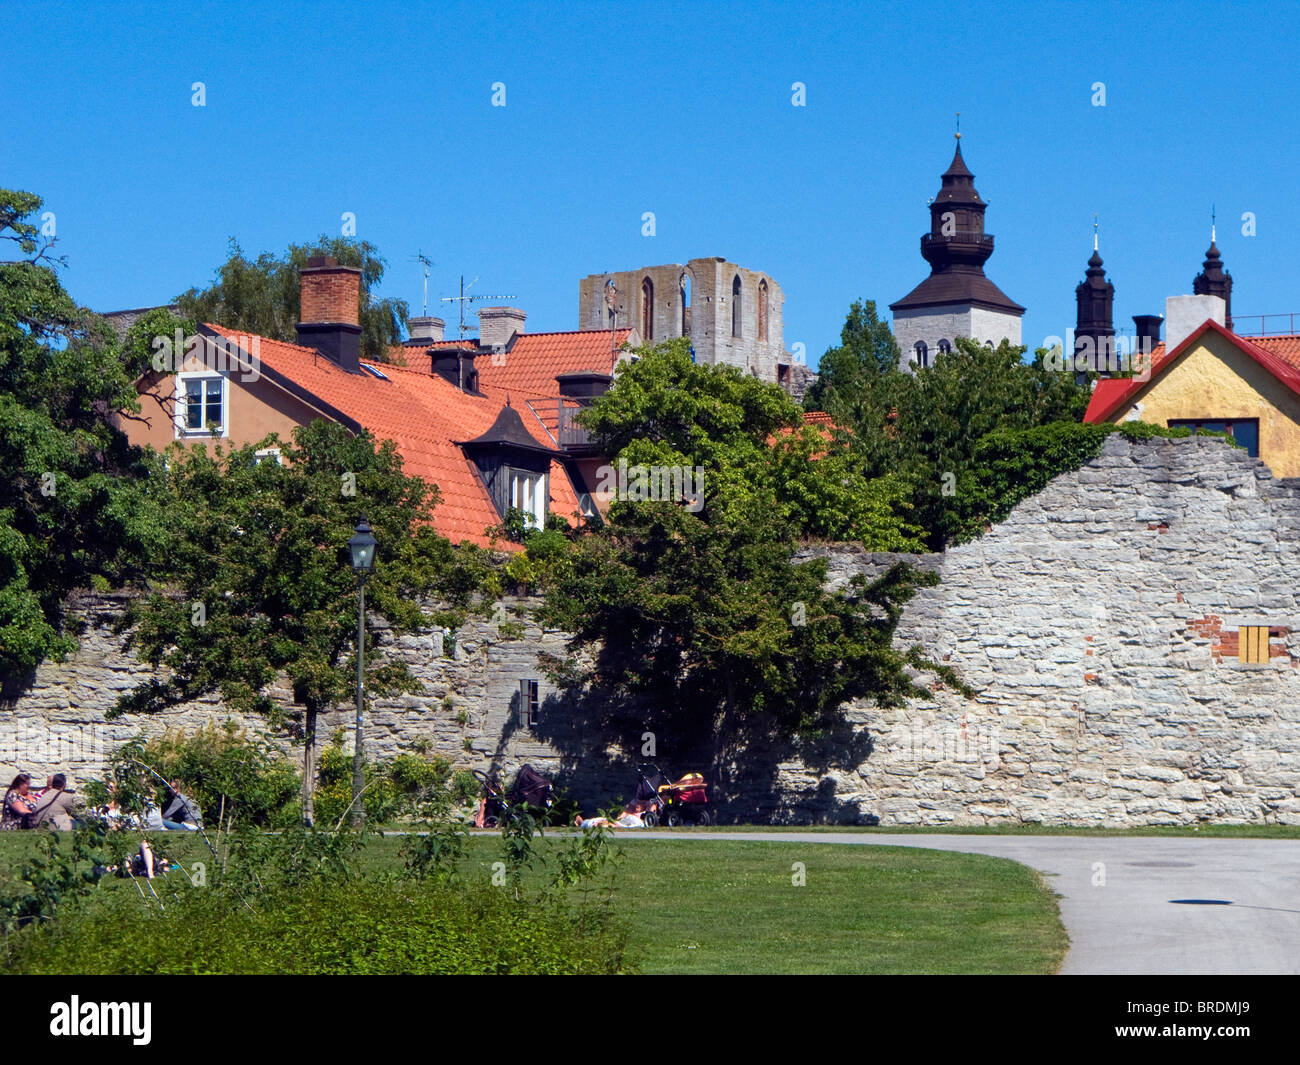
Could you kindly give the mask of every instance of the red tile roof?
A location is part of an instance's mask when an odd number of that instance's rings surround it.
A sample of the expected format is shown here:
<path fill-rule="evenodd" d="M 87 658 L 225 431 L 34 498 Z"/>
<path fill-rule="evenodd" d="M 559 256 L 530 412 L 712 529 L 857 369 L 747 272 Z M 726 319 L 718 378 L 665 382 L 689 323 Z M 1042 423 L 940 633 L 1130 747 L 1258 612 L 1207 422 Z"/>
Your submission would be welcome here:
<path fill-rule="evenodd" d="M 437 485 L 442 496 L 432 515 L 435 528 L 454 542 L 468 540 L 483 547 L 490 544 L 484 529 L 501 521 L 472 463 L 454 442 L 478 438 L 492 425 L 505 403 L 505 395 L 497 389 L 484 389 L 485 396 L 467 395 L 438 375 L 388 363 L 376 367 L 386 379 L 346 372 L 314 349 L 259 337 L 262 368 L 322 401 L 354 429 L 363 427 L 380 439 L 393 439 L 402 458 L 405 471 Z M 578 509 L 577 495 L 561 462 L 551 462 L 551 510 L 567 518 Z M 519 409 L 525 425 L 539 445 L 555 450 L 555 441 L 529 412 Z M 210 325 L 223 338 L 239 340 L 239 332 Z M 509 550 L 513 545 L 498 543 Z"/>
<path fill-rule="evenodd" d="M 1107 421 L 1134 399 L 1147 385 L 1169 369 L 1209 330 L 1224 337 L 1300 397 L 1300 337 L 1278 337 L 1249 339 L 1236 335 L 1212 320 L 1208 320 L 1187 337 L 1171 352 L 1166 352 L 1164 343 L 1153 348 L 1149 381 L 1130 378 L 1112 378 L 1099 381 L 1094 389 L 1084 418 L 1084 422 L 1099 423 Z"/>
<path fill-rule="evenodd" d="M 611 375 L 618 358 L 618 350 L 631 334 L 629 329 L 614 330 L 612 346 L 610 330 L 592 330 L 546 333 L 518 334 L 511 348 L 495 357 L 485 353 L 475 360 L 481 389 L 491 387 L 536 397 L 554 397 L 558 395 L 557 374 L 590 370 Z M 437 342 L 427 346 L 436 348 L 477 347 L 475 337 L 460 341 L 454 340 Z M 392 350 L 403 355 L 408 363 L 412 363 L 412 347 L 400 347 Z"/>

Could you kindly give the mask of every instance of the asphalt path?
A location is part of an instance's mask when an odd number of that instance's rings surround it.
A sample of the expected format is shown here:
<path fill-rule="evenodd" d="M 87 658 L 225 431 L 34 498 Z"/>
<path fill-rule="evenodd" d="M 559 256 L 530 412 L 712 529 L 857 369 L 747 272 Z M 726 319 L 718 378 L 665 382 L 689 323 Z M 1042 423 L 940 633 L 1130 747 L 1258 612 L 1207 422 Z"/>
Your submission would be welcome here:
<path fill-rule="evenodd" d="M 1176 974 L 1271 975 L 1300 973 L 1300 840 L 1163 837 L 994 836 L 812 832 L 717 832 L 692 830 L 669 832 L 629 830 L 614 833 L 620 842 L 636 839 L 741 839 L 759 842 L 914 847 L 988 855 L 1014 860 L 1039 871 L 1058 894 L 1061 916 L 1071 941 L 1062 974 Z"/>

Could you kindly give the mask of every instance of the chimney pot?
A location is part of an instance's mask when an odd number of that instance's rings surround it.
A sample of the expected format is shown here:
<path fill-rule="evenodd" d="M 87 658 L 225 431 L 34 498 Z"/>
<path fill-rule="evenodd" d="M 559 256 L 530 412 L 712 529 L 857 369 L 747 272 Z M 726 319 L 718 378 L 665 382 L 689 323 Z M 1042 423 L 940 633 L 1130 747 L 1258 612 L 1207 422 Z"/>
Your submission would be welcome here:
<path fill-rule="evenodd" d="M 480 325 L 479 346 L 483 348 L 501 348 L 507 346 L 515 334 L 523 334 L 526 320 L 526 313 L 518 308 L 506 307 L 483 307 L 478 313 Z"/>
<path fill-rule="evenodd" d="M 441 318 L 429 316 L 418 316 L 408 319 L 409 339 L 408 344 L 426 344 L 444 341 L 445 321 Z"/>
<path fill-rule="evenodd" d="M 300 269 L 300 321 L 297 326 L 298 341 L 302 345 L 314 348 L 346 370 L 359 373 L 359 315 L 361 271 L 356 268 L 341 266 L 330 256 L 317 256 L 308 260 L 308 265 Z"/>

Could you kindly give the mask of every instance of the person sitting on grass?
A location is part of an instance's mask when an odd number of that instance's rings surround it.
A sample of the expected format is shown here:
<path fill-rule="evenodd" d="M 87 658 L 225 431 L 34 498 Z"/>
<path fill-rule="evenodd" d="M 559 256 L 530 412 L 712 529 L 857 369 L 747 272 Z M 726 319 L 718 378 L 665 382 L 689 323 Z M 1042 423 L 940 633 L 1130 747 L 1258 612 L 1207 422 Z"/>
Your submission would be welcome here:
<path fill-rule="evenodd" d="M 621 815 L 613 821 L 603 817 L 597 817 L 585 819 L 579 814 L 575 816 L 574 826 L 585 829 L 595 827 L 624 828 L 646 828 L 642 815 L 647 804 L 633 800 L 624 809 Z"/>
<path fill-rule="evenodd" d="M 173 779 L 169 784 L 162 813 L 162 824 L 165 829 L 171 831 L 197 831 L 203 826 L 198 811 L 198 806 L 181 792 L 182 782 L 178 779 Z"/>
<path fill-rule="evenodd" d="M 73 817 L 76 810 L 76 796 L 72 789 L 68 788 L 65 773 L 56 773 L 49 778 L 47 787 L 31 810 L 28 820 L 29 827 L 34 828 L 44 827 L 64 831 L 73 830 Z"/>
<path fill-rule="evenodd" d="M 28 817 L 35 804 L 35 799 L 30 793 L 30 774 L 20 772 L 11 783 L 3 798 L 3 810 L 0 816 L 0 830 L 17 830 L 29 827 Z"/>

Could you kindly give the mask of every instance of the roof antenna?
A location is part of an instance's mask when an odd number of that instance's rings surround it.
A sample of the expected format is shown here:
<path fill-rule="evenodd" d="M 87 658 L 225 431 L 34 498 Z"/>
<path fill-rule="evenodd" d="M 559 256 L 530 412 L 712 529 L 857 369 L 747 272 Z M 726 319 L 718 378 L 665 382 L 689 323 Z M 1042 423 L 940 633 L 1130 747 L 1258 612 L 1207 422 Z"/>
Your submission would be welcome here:
<path fill-rule="evenodd" d="M 459 338 L 463 339 L 465 333 L 471 328 L 465 324 L 465 308 L 467 303 L 488 300 L 506 300 L 518 298 L 513 294 L 501 295 L 489 295 L 483 294 L 467 295 L 467 291 L 480 279 L 476 277 L 466 286 L 463 275 L 460 276 L 460 296 L 440 298 L 442 302 L 459 302 Z"/>
<path fill-rule="evenodd" d="M 435 265 L 432 260 L 420 253 L 411 259 L 422 264 L 423 270 L 423 300 L 422 315 L 427 317 L 427 300 L 428 282 L 431 266 Z"/>

